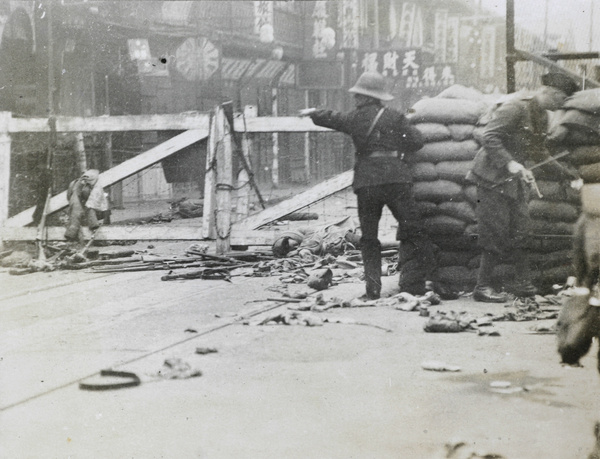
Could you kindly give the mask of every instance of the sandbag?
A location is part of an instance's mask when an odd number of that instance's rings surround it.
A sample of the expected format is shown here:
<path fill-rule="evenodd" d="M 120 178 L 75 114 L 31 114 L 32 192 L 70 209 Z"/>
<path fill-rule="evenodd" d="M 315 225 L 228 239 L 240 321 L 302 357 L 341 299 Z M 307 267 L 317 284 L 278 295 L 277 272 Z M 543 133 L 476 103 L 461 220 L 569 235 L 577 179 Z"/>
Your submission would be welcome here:
<path fill-rule="evenodd" d="M 447 126 L 453 141 L 461 141 L 465 140 L 472 139 L 475 128 L 475 126 L 470 124 L 451 124 Z"/>
<path fill-rule="evenodd" d="M 468 267 L 469 264 L 474 257 L 478 257 L 477 253 L 468 251 L 441 251 L 437 253 L 437 267 L 454 266 L 463 266 Z"/>
<path fill-rule="evenodd" d="M 583 146 L 578 146 L 572 149 L 570 154 L 567 157 L 568 161 L 572 164 L 576 166 L 586 165 L 596 163 L 600 163 L 600 145 L 587 145 Z"/>
<path fill-rule="evenodd" d="M 477 238 L 463 234 L 455 236 L 433 235 L 431 237 L 432 242 L 437 246 L 439 250 L 454 251 L 475 251 L 479 250 L 477 240 Z"/>
<path fill-rule="evenodd" d="M 476 141 L 479 146 L 483 145 L 483 137 L 485 129 L 485 127 L 483 126 L 476 126 L 473 131 L 473 139 Z"/>
<path fill-rule="evenodd" d="M 476 221 L 476 217 L 475 212 L 473 208 L 469 203 L 465 201 L 459 202 L 454 202 L 449 201 L 438 204 L 438 210 L 440 214 L 449 216 L 460 220 L 466 223 L 473 223 Z"/>
<path fill-rule="evenodd" d="M 471 205 L 476 206 L 478 201 L 477 192 L 477 187 L 474 185 L 469 185 L 464 187 L 463 188 L 463 195 L 464 195 L 466 199 Z"/>
<path fill-rule="evenodd" d="M 563 145 L 569 146 L 590 145 L 596 145 L 600 144 L 600 136 L 597 132 L 592 132 L 586 129 L 569 129 L 561 143 Z"/>
<path fill-rule="evenodd" d="M 423 218 L 438 215 L 438 208 L 437 204 L 432 202 L 426 201 L 418 201 L 416 204 L 418 209 L 420 213 L 420 217 Z"/>
<path fill-rule="evenodd" d="M 445 89 L 436 96 L 436 98 L 457 99 L 463 99 L 475 101 L 483 101 L 484 97 L 483 93 L 473 88 L 466 87 L 459 84 L 455 84 Z"/>
<path fill-rule="evenodd" d="M 563 187 L 561 186 L 560 182 L 543 180 L 536 180 L 538 188 L 543 196 L 543 200 L 557 201 L 561 201 L 566 198 L 566 194 Z"/>
<path fill-rule="evenodd" d="M 502 263 L 495 266 L 492 273 L 492 278 L 495 283 L 501 285 L 505 285 L 514 281 L 514 265 L 512 264 Z"/>
<path fill-rule="evenodd" d="M 555 267 L 542 271 L 542 281 L 544 285 L 550 286 L 554 284 L 563 284 L 566 282 L 567 278 L 574 275 L 574 268 L 570 265 L 565 265 L 563 266 Z"/>
<path fill-rule="evenodd" d="M 443 180 L 437 180 L 430 182 L 416 182 L 413 186 L 413 192 L 415 200 L 420 201 L 429 201 L 437 203 L 448 201 L 463 201 L 462 187 L 458 184 L 454 182 Z"/>
<path fill-rule="evenodd" d="M 450 266 L 448 267 L 440 267 L 435 271 L 433 276 L 436 280 L 445 284 L 448 284 L 460 290 L 470 290 L 475 286 L 477 279 L 477 274 L 476 270 L 471 270 L 464 266 Z"/>
<path fill-rule="evenodd" d="M 425 144 L 424 147 L 411 156 L 411 160 L 415 162 L 431 162 L 436 163 L 444 161 L 469 161 L 474 159 L 480 147 L 475 140 L 471 139 L 460 142 L 449 141 L 433 142 Z"/>
<path fill-rule="evenodd" d="M 473 168 L 473 161 L 443 161 L 436 164 L 435 169 L 440 180 L 447 180 L 462 184 L 467 183 L 466 177 L 467 173 Z"/>
<path fill-rule="evenodd" d="M 559 160 L 555 162 L 562 166 L 562 169 L 558 168 L 555 163 L 547 163 L 541 166 L 537 166 L 533 172 L 536 180 L 547 180 L 559 182 L 566 179 L 568 177 L 563 170 L 570 171 L 572 176 L 571 179 L 578 175 L 577 170 L 575 167 L 564 161 Z M 537 163 L 533 161 L 525 161 L 525 167 L 530 168 L 536 166 Z"/>
<path fill-rule="evenodd" d="M 465 229 L 465 235 L 472 236 L 478 236 L 479 232 L 478 227 L 479 226 L 475 223 L 471 224 L 468 224 L 466 228 Z"/>
<path fill-rule="evenodd" d="M 551 222 L 546 220 L 534 219 L 532 217 L 530 229 L 532 234 L 537 235 L 569 235 L 573 234 L 574 228 L 574 223 L 556 222 Z"/>
<path fill-rule="evenodd" d="M 436 216 L 424 218 L 424 225 L 429 235 L 462 235 L 466 226 L 465 222 L 456 218 L 445 215 L 438 215 Z"/>
<path fill-rule="evenodd" d="M 530 201 L 528 205 L 530 214 L 531 217 L 535 219 L 541 219 L 553 222 L 566 222 L 570 223 L 575 222 L 578 218 L 580 213 L 577 207 L 571 204 L 563 202 L 553 202 L 535 199 Z"/>
<path fill-rule="evenodd" d="M 461 99 L 436 98 L 423 98 L 413 105 L 409 111 L 411 119 L 413 123 L 422 123 L 426 122 L 431 123 L 454 124 L 476 124 L 481 115 L 487 110 L 487 106 L 484 102 Z"/>
<path fill-rule="evenodd" d="M 577 130 L 586 131 L 597 135 L 600 134 L 600 116 L 578 110 L 567 110 L 559 121 L 559 124 L 565 126 L 571 130 Z"/>
<path fill-rule="evenodd" d="M 448 140 L 450 140 L 452 137 L 451 133 L 449 129 L 446 125 L 438 123 L 421 123 L 413 125 L 422 133 L 423 139 L 425 143 Z"/>
<path fill-rule="evenodd" d="M 569 234 L 562 237 L 549 237 L 537 236 L 531 237 L 527 244 L 527 248 L 530 252 L 549 253 L 565 250 L 571 250 L 573 245 L 572 239 Z"/>
<path fill-rule="evenodd" d="M 591 89 L 579 91 L 575 93 L 564 102 L 563 107 L 567 109 L 574 109 L 586 112 L 595 115 L 600 115 L 600 87 Z"/>
<path fill-rule="evenodd" d="M 584 183 L 600 183 L 600 162 L 596 163 L 590 164 L 581 166 L 578 169 L 580 177 L 583 179 Z"/>
<path fill-rule="evenodd" d="M 438 177 L 435 164 L 428 162 L 419 162 L 417 163 L 411 163 L 410 167 L 413 180 L 417 182 L 426 181 L 434 181 L 438 179 Z"/>
<path fill-rule="evenodd" d="M 573 258 L 573 254 L 572 250 L 562 250 L 546 253 L 530 253 L 529 258 L 530 264 L 532 268 L 540 270 L 546 270 L 558 267 L 567 266 L 571 265 Z"/>

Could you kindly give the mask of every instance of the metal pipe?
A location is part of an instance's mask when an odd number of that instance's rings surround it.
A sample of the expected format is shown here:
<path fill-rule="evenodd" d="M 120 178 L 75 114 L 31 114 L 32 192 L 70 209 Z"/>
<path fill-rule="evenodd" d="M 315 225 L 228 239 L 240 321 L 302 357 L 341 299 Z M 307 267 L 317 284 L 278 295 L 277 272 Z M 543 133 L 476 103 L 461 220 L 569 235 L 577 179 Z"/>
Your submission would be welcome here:
<path fill-rule="evenodd" d="M 514 24 L 514 0 L 506 0 L 506 59 L 507 67 L 506 71 L 507 83 L 507 93 L 512 93 L 516 91 L 515 59 L 515 50 L 514 33 L 515 29 Z"/>

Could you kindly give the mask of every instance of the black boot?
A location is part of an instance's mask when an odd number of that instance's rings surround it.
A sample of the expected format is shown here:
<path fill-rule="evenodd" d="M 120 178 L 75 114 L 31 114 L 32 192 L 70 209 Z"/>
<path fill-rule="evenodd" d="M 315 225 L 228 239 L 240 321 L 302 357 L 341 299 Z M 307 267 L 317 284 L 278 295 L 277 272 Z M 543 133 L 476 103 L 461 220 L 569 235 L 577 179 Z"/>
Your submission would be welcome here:
<path fill-rule="evenodd" d="M 361 243 L 361 252 L 363 260 L 364 271 L 366 287 L 366 297 L 371 300 L 380 298 L 381 286 L 381 247 L 379 241 L 363 241 Z"/>
<path fill-rule="evenodd" d="M 481 256 L 480 265 L 478 273 L 478 282 L 473 292 L 473 300 L 481 302 L 502 303 L 507 301 L 507 295 L 496 291 L 492 286 L 493 271 L 496 264 L 496 257 L 493 253 L 484 251 Z"/>
<path fill-rule="evenodd" d="M 507 295 L 502 292 L 498 292 L 489 286 L 483 286 L 477 285 L 473 292 L 473 299 L 478 302 L 499 303 L 503 303 L 507 301 Z"/>
<path fill-rule="evenodd" d="M 515 269 L 515 282 L 510 286 L 509 291 L 518 297 L 534 297 L 537 293 L 537 289 L 533 284 L 531 280 L 531 275 L 529 261 L 527 255 L 523 255 L 516 260 L 514 265 Z"/>

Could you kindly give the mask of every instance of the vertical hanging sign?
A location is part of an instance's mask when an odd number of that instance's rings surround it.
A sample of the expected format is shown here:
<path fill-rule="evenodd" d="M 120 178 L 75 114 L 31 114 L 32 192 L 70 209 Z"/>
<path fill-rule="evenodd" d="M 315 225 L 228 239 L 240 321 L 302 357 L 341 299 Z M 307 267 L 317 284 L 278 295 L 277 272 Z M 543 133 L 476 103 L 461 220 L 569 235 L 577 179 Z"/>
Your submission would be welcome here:
<path fill-rule="evenodd" d="M 480 78 L 485 79 L 493 78 L 495 73 L 495 53 L 496 31 L 496 27 L 493 25 L 486 25 L 482 28 L 481 35 L 480 66 Z"/>
<path fill-rule="evenodd" d="M 359 19 L 358 0 L 342 0 L 341 11 L 339 18 L 340 26 L 342 33 L 342 37 L 341 48 L 354 49 L 358 48 L 358 41 L 359 37 L 358 28 Z"/>
<path fill-rule="evenodd" d="M 447 45 L 447 26 L 448 10 L 436 10 L 434 22 L 434 61 L 437 63 L 446 62 L 447 56 L 446 57 Z"/>
<path fill-rule="evenodd" d="M 447 43 L 446 50 L 446 63 L 458 63 L 459 38 L 459 34 L 460 22 L 458 16 L 450 16 L 447 20 L 447 30 L 446 39 Z"/>
<path fill-rule="evenodd" d="M 323 39 L 323 33 L 327 26 L 327 17 L 328 19 L 326 1 L 316 1 L 315 4 L 312 16 L 313 20 L 313 34 L 312 36 L 314 40 L 312 49 L 314 58 L 327 58 L 327 51 L 326 44 Z"/>
<path fill-rule="evenodd" d="M 254 34 L 260 34 L 263 26 L 267 25 L 272 27 L 273 23 L 273 1 L 254 1 Z"/>

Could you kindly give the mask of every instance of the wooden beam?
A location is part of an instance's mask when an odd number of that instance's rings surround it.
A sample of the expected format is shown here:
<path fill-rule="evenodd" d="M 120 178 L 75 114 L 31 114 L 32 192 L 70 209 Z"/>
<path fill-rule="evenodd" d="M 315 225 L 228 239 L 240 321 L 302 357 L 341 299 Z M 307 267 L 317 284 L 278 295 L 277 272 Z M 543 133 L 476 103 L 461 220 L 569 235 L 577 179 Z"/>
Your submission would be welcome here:
<path fill-rule="evenodd" d="M 238 222 L 233 226 L 236 228 L 246 228 L 250 230 L 257 229 L 261 227 L 307 206 L 315 203 L 352 185 L 353 171 L 350 170 L 318 184 L 308 190 L 289 199 Z"/>
<path fill-rule="evenodd" d="M 119 226 L 114 224 L 100 227 L 94 240 L 105 241 L 197 241 L 202 240 L 198 238 L 199 226 L 192 227 L 160 225 Z M 242 228 L 231 231 L 231 245 L 272 245 L 281 230 L 271 230 L 248 231 Z M 17 228 L 13 227 L 0 228 L 0 238 L 9 241 L 25 241 L 34 242 L 36 238 L 37 228 L 31 227 Z M 47 240 L 52 241 L 64 241 L 65 227 L 47 227 Z M 83 228 L 84 238 L 89 239 L 91 234 L 88 228 Z"/>
<path fill-rule="evenodd" d="M 559 65 L 552 60 L 543 57 L 523 50 L 515 50 L 517 58 L 534 62 L 554 71 L 563 73 L 571 77 L 576 81 L 584 80 L 582 76 Z M 596 88 L 600 87 L 600 82 L 586 78 L 585 79 L 585 88 Z"/>
<path fill-rule="evenodd" d="M 215 119 L 217 126 L 219 145 L 217 149 L 217 184 L 215 193 L 216 197 L 216 212 L 215 216 L 216 234 L 216 253 L 221 254 L 228 253 L 231 249 L 230 239 L 231 227 L 231 209 L 233 182 L 233 172 L 231 136 L 231 129 L 225 115 L 223 108 L 219 107 L 216 112 Z"/>
<path fill-rule="evenodd" d="M 10 112 L 0 112 L 0 226 L 4 225 L 8 217 L 9 207 L 11 155 L 11 137 L 8 132 L 8 125 L 12 116 Z M 3 242 L 0 236 L 0 250 L 3 246 Z"/>
<path fill-rule="evenodd" d="M 324 132 L 331 131 L 330 129 L 315 125 L 309 117 L 300 117 L 288 116 L 286 117 L 266 117 L 246 118 L 244 125 L 244 120 L 238 117 L 234 119 L 235 132 L 242 132 L 257 133 L 260 132 L 266 133 L 281 132 Z"/>
<path fill-rule="evenodd" d="M 159 145 L 112 168 L 100 174 L 99 180 L 103 187 L 108 187 L 162 160 L 172 154 L 202 139 L 207 137 L 208 133 L 207 129 L 196 129 L 187 131 L 175 136 Z M 32 207 L 14 216 L 6 221 L 6 226 L 24 226 L 32 222 L 33 213 L 36 208 Z M 55 212 L 69 205 L 65 191 L 52 197 L 49 206 L 49 213 Z"/>
<path fill-rule="evenodd" d="M 210 239 L 215 239 L 216 235 L 215 230 L 216 187 L 216 154 L 218 138 L 217 137 L 218 132 L 215 114 L 211 117 L 207 147 L 207 151 L 205 167 L 204 182 L 204 200 L 202 228 L 201 234 L 203 238 Z"/>
<path fill-rule="evenodd" d="M 60 116 L 56 117 L 56 132 L 106 132 L 129 131 L 185 130 L 208 129 L 209 115 L 205 113 L 187 112 L 178 114 L 150 115 L 103 116 L 95 117 L 70 117 Z M 50 132 L 48 118 L 11 118 L 9 125 L 9 132 Z"/>

